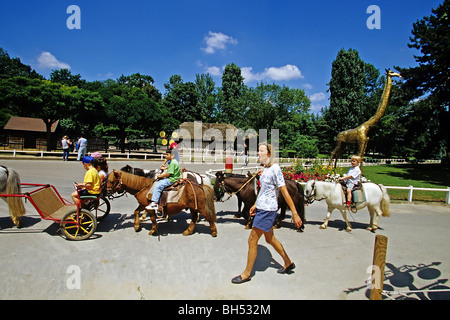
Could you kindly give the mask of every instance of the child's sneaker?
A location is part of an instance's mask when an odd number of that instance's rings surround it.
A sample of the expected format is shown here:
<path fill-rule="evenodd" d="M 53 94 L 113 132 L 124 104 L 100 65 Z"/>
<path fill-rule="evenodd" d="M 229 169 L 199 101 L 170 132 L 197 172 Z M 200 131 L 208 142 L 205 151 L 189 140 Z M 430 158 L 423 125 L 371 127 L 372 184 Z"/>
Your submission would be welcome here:
<path fill-rule="evenodd" d="M 150 210 L 158 210 L 158 204 L 156 202 L 152 202 L 147 206 L 146 205 L 145 209 Z"/>

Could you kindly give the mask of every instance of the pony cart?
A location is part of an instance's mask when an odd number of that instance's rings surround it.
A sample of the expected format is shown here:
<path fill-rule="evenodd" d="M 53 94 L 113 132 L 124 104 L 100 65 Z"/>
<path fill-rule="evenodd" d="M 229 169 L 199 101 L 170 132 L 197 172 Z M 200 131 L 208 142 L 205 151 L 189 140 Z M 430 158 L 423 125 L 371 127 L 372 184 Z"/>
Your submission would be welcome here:
<path fill-rule="evenodd" d="M 24 198 L 30 202 L 44 220 L 50 220 L 61 225 L 61 231 L 66 238 L 72 240 L 84 240 L 89 238 L 95 233 L 98 221 L 102 220 L 109 214 L 110 206 L 108 199 L 101 194 L 97 195 L 81 196 L 77 190 L 79 201 L 77 205 L 69 202 L 62 197 L 53 185 L 47 184 L 20 183 L 21 189 L 34 189 L 23 193 L 11 194 L 0 194 L 0 197 L 13 198 Z M 20 221 L 16 221 L 13 216 L 14 223 L 18 225 Z"/>

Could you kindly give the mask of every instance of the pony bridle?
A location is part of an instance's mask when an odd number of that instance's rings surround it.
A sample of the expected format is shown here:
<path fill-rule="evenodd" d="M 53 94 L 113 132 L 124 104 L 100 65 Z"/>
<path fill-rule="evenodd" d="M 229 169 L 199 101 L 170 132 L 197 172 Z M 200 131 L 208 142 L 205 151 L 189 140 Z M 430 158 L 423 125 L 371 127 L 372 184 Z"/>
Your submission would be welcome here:
<path fill-rule="evenodd" d="M 228 192 L 227 191 L 225 187 L 225 183 L 224 180 L 219 180 L 218 196 L 219 197 L 215 200 L 219 202 L 224 202 L 228 200 L 231 196 L 227 199 L 225 200 L 220 200 L 218 199 L 222 199 L 225 193 L 231 194 Z"/>
<path fill-rule="evenodd" d="M 312 204 L 315 200 L 315 181 L 313 181 L 311 185 L 311 191 L 309 195 L 309 196 L 305 194 L 306 202 L 308 204 Z"/>
<path fill-rule="evenodd" d="M 316 194 L 316 187 L 315 185 L 316 181 L 314 180 L 311 185 L 311 192 L 309 196 L 308 197 L 305 193 L 306 203 L 307 204 L 311 204 L 315 201 L 320 201 L 326 199 L 326 197 L 320 198 L 322 199 L 317 199 L 315 198 Z"/>
<path fill-rule="evenodd" d="M 120 191 L 121 190 L 122 182 L 121 178 L 119 177 L 114 183 L 111 188 L 107 188 L 107 192 L 111 194 L 113 194 Z M 114 174 L 113 172 L 112 174 Z"/>
<path fill-rule="evenodd" d="M 219 195 L 221 199 L 223 197 L 226 192 L 229 196 L 226 200 L 218 200 L 216 201 L 224 202 L 230 199 L 232 196 L 237 194 L 247 186 L 257 175 L 255 174 L 245 182 L 238 190 L 234 192 L 230 192 L 226 190 L 225 186 L 225 182 L 224 180 L 220 181 L 219 179 Z M 223 189 L 223 193 L 222 191 Z"/>

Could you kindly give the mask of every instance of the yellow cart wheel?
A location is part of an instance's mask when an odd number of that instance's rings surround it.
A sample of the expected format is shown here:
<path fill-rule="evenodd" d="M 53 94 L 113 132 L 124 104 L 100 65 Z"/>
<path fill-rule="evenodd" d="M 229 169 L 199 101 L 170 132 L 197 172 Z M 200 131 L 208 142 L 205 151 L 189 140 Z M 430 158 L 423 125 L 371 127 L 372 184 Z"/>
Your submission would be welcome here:
<path fill-rule="evenodd" d="M 94 215 L 89 211 L 85 209 L 81 209 L 78 218 L 77 209 L 73 209 L 71 212 L 67 213 L 61 222 L 62 231 L 66 238 L 70 240 L 84 240 L 89 238 L 96 230 L 97 225 L 97 221 Z"/>

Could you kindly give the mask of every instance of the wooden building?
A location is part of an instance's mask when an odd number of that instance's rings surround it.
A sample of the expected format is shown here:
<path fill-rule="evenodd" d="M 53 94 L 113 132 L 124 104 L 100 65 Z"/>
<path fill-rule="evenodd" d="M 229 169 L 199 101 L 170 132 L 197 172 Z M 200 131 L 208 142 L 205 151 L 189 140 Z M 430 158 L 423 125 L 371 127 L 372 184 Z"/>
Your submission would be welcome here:
<path fill-rule="evenodd" d="M 6 143 L 10 149 L 15 149 L 19 150 L 28 149 L 47 150 L 47 137 L 46 126 L 43 120 L 38 118 L 18 117 L 12 116 L 8 121 L 4 127 L 3 130 L 6 135 Z M 54 148 L 57 146 L 58 136 L 58 125 L 59 121 L 56 121 L 51 128 L 51 147 Z"/>

